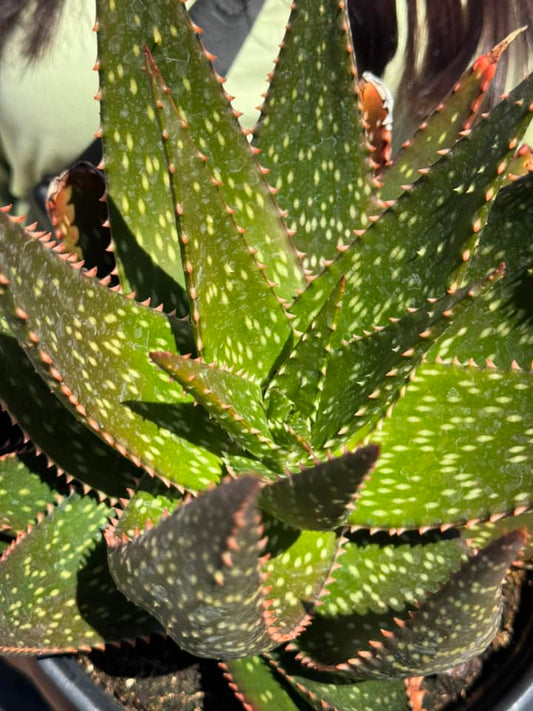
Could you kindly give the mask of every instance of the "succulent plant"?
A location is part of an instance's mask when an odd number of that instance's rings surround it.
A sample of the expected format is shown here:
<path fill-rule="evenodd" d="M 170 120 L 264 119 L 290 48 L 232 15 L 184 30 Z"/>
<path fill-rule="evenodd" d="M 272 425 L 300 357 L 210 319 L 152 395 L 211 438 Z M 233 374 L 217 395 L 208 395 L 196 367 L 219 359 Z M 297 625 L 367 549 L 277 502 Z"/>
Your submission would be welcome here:
<path fill-rule="evenodd" d="M 516 149 L 533 111 L 533 79 L 526 79 L 488 115 L 479 114 L 482 99 L 505 43 L 480 59 L 391 163 L 383 128 L 386 109 L 370 76 L 362 107 L 344 2 L 296 0 L 252 142 L 242 129 L 182 2 L 137 3 L 100 0 L 98 26 L 105 188 L 99 170 L 81 165 L 60 180 L 49 203 L 56 234 L 45 234 L 4 209 L 0 217 L 0 397 L 27 437 L 0 458 L 0 517 L 5 549 L 0 565 L 0 651 L 4 653 L 75 653 L 163 631 L 194 655 L 218 659 L 246 709 L 424 709 L 422 677 L 453 668 L 485 650 L 500 625 L 502 580 L 526 542 L 533 492 L 529 454 L 533 427 L 528 368 L 531 351 L 531 240 L 533 184 L 528 149 Z M 112 242 L 93 238 L 105 201 Z"/>

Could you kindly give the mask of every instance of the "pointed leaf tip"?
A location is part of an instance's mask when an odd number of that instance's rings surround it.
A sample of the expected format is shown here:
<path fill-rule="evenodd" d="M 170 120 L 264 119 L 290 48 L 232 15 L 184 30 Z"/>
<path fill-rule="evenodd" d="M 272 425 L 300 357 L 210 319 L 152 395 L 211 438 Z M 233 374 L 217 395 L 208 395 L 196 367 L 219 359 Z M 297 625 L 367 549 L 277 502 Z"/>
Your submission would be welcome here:
<path fill-rule="evenodd" d="M 164 626 L 168 633 L 183 649 L 200 656 L 231 658 L 260 653 L 273 646 L 263 619 L 263 587 L 260 571 L 260 558 L 263 548 L 261 519 L 255 504 L 261 483 L 256 477 L 246 476 L 225 483 L 184 504 L 157 525 L 134 540 L 108 550 L 111 572 L 117 584 L 135 603 L 151 612 Z"/>
<path fill-rule="evenodd" d="M 373 467 L 379 455 L 379 446 L 371 444 L 339 457 L 329 459 L 266 486 L 261 492 L 260 505 L 265 509 L 288 524 L 297 528 L 316 530 L 330 530 L 343 524 L 350 511 L 350 506 L 356 500 L 360 487 L 366 476 Z"/>

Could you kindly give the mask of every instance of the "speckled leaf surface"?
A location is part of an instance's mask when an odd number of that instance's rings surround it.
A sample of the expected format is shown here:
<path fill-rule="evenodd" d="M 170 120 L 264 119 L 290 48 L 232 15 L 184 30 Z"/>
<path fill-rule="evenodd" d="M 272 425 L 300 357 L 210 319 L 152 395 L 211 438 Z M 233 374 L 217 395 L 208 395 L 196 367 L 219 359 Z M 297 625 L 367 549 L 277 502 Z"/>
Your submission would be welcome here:
<path fill-rule="evenodd" d="M 382 534 L 371 538 L 366 534 L 353 536 L 345 544 L 339 560 L 341 564 L 328 588 L 328 592 L 311 625 L 292 645 L 300 654 L 320 665 L 334 665 L 354 656 L 361 650 L 369 649 L 369 641 L 381 638 L 381 629 L 392 630 L 396 627 L 394 618 L 405 618 L 408 611 L 438 589 L 459 568 L 469 549 L 460 538 L 441 540 L 435 536 L 386 537 Z"/>
<path fill-rule="evenodd" d="M 163 148 L 152 104 L 150 90 L 143 67 L 142 42 L 155 43 L 155 27 L 168 28 L 171 21 L 171 7 L 181 3 L 156 3 L 133 9 L 129 3 L 103 0 L 97 6 L 99 71 L 105 168 L 112 235 L 124 289 L 133 288 L 141 300 L 151 296 L 157 306 L 168 293 L 162 271 L 177 284 L 185 285 Z M 180 299 L 173 305 L 166 298 L 166 309 L 179 305 Z M 151 21 L 150 14 L 156 17 Z"/>
<path fill-rule="evenodd" d="M 336 320 L 341 307 L 345 281 L 341 279 L 323 306 L 316 318 L 298 340 L 288 357 L 283 363 L 269 385 L 266 396 L 267 407 L 269 418 L 284 421 L 297 422 L 304 418 L 310 418 L 315 414 L 328 365 L 331 351 L 340 345 L 336 327 Z"/>
<path fill-rule="evenodd" d="M 172 512 L 183 503 L 183 496 L 176 488 L 165 486 L 159 479 L 151 477 L 145 474 L 136 487 L 134 492 L 129 492 L 129 497 L 121 501 L 123 508 L 119 512 L 119 517 L 114 530 L 114 534 L 119 537 L 124 534 L 131 539 L 141 531 L 157 524 L 163 517 Z"/>
<path fill-rule="evenodd" d="M 512 182 L 518 178 L 530 174 L 533 170 L 533 149 L 527 143 L 523 143 L 518 150 L 509 164 L 506 179 L 507 182 Z"/>
<path fill-rule="evenodd" d="M 211 169 L 216 179 L 222 181 L 221 189 L 225 202 L 234 209 L 237 223 L 246 231 L 249 244 L 258 251 L 258 260 L 267 265 L 267 277 L 278 284 L 277 293 L 282 298 L 292 299 L 296 289 L 303 285 L 303 274 L 286 229 L 265 180 L 217 77 L 213 73 L 207 56 L 181 2 L 146 4 L 132 12 L 129 3 L 101 1 L 99 5 L 101 72 L 104 102 L 109 95 L 114 100 L 112 109 L 104 110 L 104 142 L 109 135 L 105 167 L 113 156 L 115 172 L 111 184 L 119 188 L 117 206 L 126 196 L 128 211 L 126 220 L 139 222 L 138 232 L 144 241 L 155 239 L 150 234 L 150 211 L 139 215 L 140 205 L 130 205 L 128 197 L 137 190 L 139 177 L 147 194 L 144 198 L 147 209 L 152 194 L 166 193 L 167 203 L 161 200 L 164 209 L 155 210 L 160 222 L 156 227 L 154 259 L 165 269 L 170 256 L 175 261 L 175 254 L 167 256 L 164 251 L 170 245 L 179 253 L 175 231 L 169 229 L 173 208 L 169 196 L 159 143 L 154 132 L 154 114 L 142 70 L 142 48 L 145 44 L 157 61 L 182 115 L 189 125 L 193 139 L 200 150 L 209 157 Z M 131 162 L 133 180 L 120 175 L 124 151 Z M 140 113 L 146 119 L 140 126 L 137 118 Z M 157 155 L 152 155 L 157 142 Z"/>
<path fill-rule="evenodd" d="M 380 535 L 375 539 L 366 535 L 353 537 L 344 546 L 342 555 L 339 559 L 340 567 L 335 573 L 333 582 L 328 586 L 328 594 L 310 626 L 292 645 L 306 665 L 330 667 L 353 657 L 361 650 L 372 649 L 370 642 L 382 639 L 381 629 L 391 631 L 396 628 L 395 618 L 405 618 L 415 605 L 437 590 L 460 566 L 465 559 L 468 548 L 460 538 L 440 541 L 438 537 L 399 538 Z"/>
<path fill-rule="evenodd" d="M 268 481 L 277 481 L 282 472 L 276 469 L 272 469 L 256 459 L 238 453 L 226 452 L 223 458 L 227 470 L 232 477 L 236 477 L 252 473 L 260 477 L 263 482 Z"/>
<path fill-rule="evenodd" d="M 238 699 L 248 708 L 258 711 L 270 711 L 274 708 L 278 711 L 309 711 L 309 706 L 302 704 L 300 700 L 296 701 L 284 686 L 282 681 L 267 662 L 262 657 L 251 657 L 242 659 L 228 660 L 220 665 L 230 685 Z"/>
<path fill-rule="evenodd" d="M 373 445 L 369 445 L 354 452 L 347 453 L 340 457 L 332 458 L 294 474 L 290 474 L 264 487 L 259 500 L 261 507 L 289 525 L 297 528 L 316 530 L 330 530 L 343 525 L 356 500 L 361 486 L 378 458 L 379 448 Z"/>
<path fill-rule="evenodd" d="M 187 324 L 135 303 L 93 281 L 49 249 L 49 245 L 23 231 L 3 213 L 0 217 L 0 270 L 8 283 L 3 286 L 2 307 L 17 338 L 24 346 L 29 358 L 57 395 L 93 429 L 127 452 L 133 459 L 175 483 L 195 489 L 204 487 L 219 476 L 219 458 L 201 445 L 218 441 L 213 427 L 202 412 L 191 413 L 192 400 L 148 359 L 149 350 L 189 350 L 191 345 Z"/>
<path fill-rule="evenodd" d="M 27 525 L 35 521 L 38 514 L 45 510 L 48 504 L 56 504 L 56 492 L 53 486 L 54 480 L 57 476 L 54 471 L 47 470 L 46 462 L 43 457 L 38 457 L 32 452 L 23 452 L 0 455 L 0 530 L 7 530 L 17 533 L 25 530 Z"/>
<path fill-rule="evenodd" d="M 350 306 L 342 310 L 338 326 L 343 334 L 352 335 L 387 323 L 387 319 L 401 317 L 406 307 L 420 307 L 425 298 L 439 296 L 445 289 L 450 276 L 462 261 L 464 247 L 470 243 L 474 230 L 473 219 L 476 212 L 486 201 L 486 195 L 493 182 L 499 180 L 498 169 L 509 150 L 510 141 L 525 129 L 531 117 L 530 107 L 533 99 L 533 76 L 523 82 L 466 136 L 462 139 L 425 174 L 359 238 L 313 281 L 290 310 L 298 317 L 295 323 L 297 328 L 303 329 L 320 307 L 342 275 L 347 278 L 344 302 Z"/>
<path fill-rule="evenodd" d="M 402 193 L 402 185 L 411 184 L 419 177 L 418 169 L 425 169 L 439 158 L 438 151 L 444 151 L 450 148 L 459 136 L 459 132 L 470 128 L 480 108 L 484 94 L 489 87 L 504 46 L 498 46 L 490 52 L 478 58 L 473 65 L 458 81 L 449 95 L 426 120 L 412 138 L 402 148 L 395 157 L 392 165 L 386 168 L 380 176 L 383 186 L 380 191 L 380 197 L 385 200 L 395 199 Z"/>
<path fill-rule="evenodd" d="M 0 594 L 3 602 L 0 614 L 0 652 L 72 652 L 95 646 L 102 646 L 105 642 L 133 638 L 138 634 L 146 634 L 160 629 L 156 622 L 127 602 L 114 586 L 107 569 L 101 530 L 107 523 L 108 508 L 91 498 L 74 495 L 66 499 L 45 518 L 41 520 L 23 537 L 5 552 L 0 564 Z"/>
<path fill-rule="evenodd" d="M 391 414 L 372 435 L 372 441 L 381 445 L 382 451 L 378 465 L 365 487 L 349 520 L 352 525 L 394 528 L 414 528 L 466 522 L 474 518 L 485 519 L 496 513 L 510 513 L 518 507 L 531 505 L 533 486 L 529 457 L 533 427 L 529 376 L 517 371 L 501 372 L 495 369 L 435 363 L 424 364 L 418 369 L 403 398 L 398 401 Z M 409 423 L 409 441 L 405 435 L 405 422 Z"/>
<path fill-rule="evenodd" d="M 229 658 L 256 654 L 274 646 L 268 634 L 263 616 L 264 595 L 260 567 L 262 526 L 256 502 L 260 480 L 244 477 L 219 486 L 181 507 L 157 526 L 126 544 L 108 534 L 110 570 L 119 588 L 134 602 L 147 610 L 163 624 L 167 632 L 183 649 L 199 656 Z"/>
<path fill-rule="evenodd" d="M 384 535 L 370 536 L 366 533 L 352 535 L 343 548 L 340 567 L 333 582 L 329 587 L 329 593 L 320 612 L 326 616 L 342 615 L 347 606 L 361 616 L 368 612 L 383 613 L 393 610 L 398 612 L 426 597 L 459 568 L 466 556 L 467 548 L 459 538 L 441 538 L 437 536 L 406 535 L 397 537 L 388 537 Z"/>
<path fill-rule="evenodd" d="M 435 673 L 463 663 L 470 657 L 481 653 L 491 641 L 499 626 L 502 607 L 501 586 L 507 570 L 518 554 L 526 538 L 523 532 L 514 532 L 499 539 L 465 562 L 459 571 L 420 607 L 409 620 L 399 625 L 393 634 L 384 635 L 379 646 L 370 654 L 348 660 L 342 668 L 355 677 L 361 673 L 381 678 L 385 677 L 423 675 Z"/>
<path fill-rule="evenodd" d="M 436 338 L 440 336 L 475 297 L 479 297 L 492 281 L 501 277 L 501 270 L 482 283 L 456 291 L 418 309 L 407 313 L 400 319 L 341 346 L 331 354 L 328 368 L 323 381 L 319 408 L 313 426 L 311 444 L 316 447 L 328 447 L 337 446 L 363 427 L 370 425 L 383 416 Z"/>
<path fill-rule="evenodd" d="M 207 362 L 215 362 L 244 369 L 246 373 L 263 380 L 269 373 L 291 331 L 286 315 L 252 250 L 213 179 L 208 162 L 193 144 L 188 126 L 179 115 L 173 101 L 165 90 L 165 83 L 151 57 L 147 55 L 150 76 L 166 151 L 172 190 L 179 218 L 178 226 L 197 347 Z M 201 197 L 203 211 L 199 211 L 198 202 Z M 254 338 L 253 349 L 248 341 Z"/>
<path fill-rule="evenodd" d="M 269 516 L 263 515 L 265 534 L 268 538 L 266 552 L 271 556 L 263 568 L 268 576 L 266 580 L 269 604 L 267 615 L 272 637 L 277 644 L 293 639 L 310 621 L 314 608 L 320 603 L 320 599 L 325 595 L 342 541 L 331 531 L 309 531 L 295 529 Z"/>
<path fill-rule="evenodd" d="M 428 356 L 433 359 L 437 354 L 444 358 L 456 357 L 463 361 L 472 358 L 481 365 L 488 358 L 501 368 L 508 368 L 514 359 L 523 369 L 529 369 L 533 356 L 533 331 L 531 327 L 533 308 L 531 300 L 532 278 L 530 270 L 533 263 L 533 175 L 528 175 L 501 191 L 494 203 L 488 223 L 481 233 L 479 248 L 466 266 L 462 279 L 467 280 L 480 276 L 502 261 L 506 264 L 505 276 L 490 292 L 482 295 L 479 301 L 457 319 L 448 332 L 441 337 Z"/>
<path fill-rule="evenodd" d="M 461 535 L 468 544 L 474 550 L 485 546 L 501 536 L 516 530 L 520 529 L 527 532 L 528 536 L 527 540 L 522 549 L 520 558 L 518 562 L 520 566 L 525 565 L 532 568 L 533 560 L 533 512 L 527 511 L 510 516 L 507 516 L 495 521 L 488 521 L 466 527 L 461 529 Z"/>
<path fill-rule="evenodd" d="M 368 223 L 367 212 L 372 192 L 370 154 L 365 146 L 363 125 L 357 108 L 356 75 L 347 16 L 343 4 L 335 0 L 322 0 L 314 5 L 299 0 L 292 5 L 292 12 L 254 139 L 256 146 L 262 149 L 261 161 L 270 171 L 269 179 L 280 192 L 278 199 L 281 207 L 289 213 L 288 226 L 296 231 L 294 238 L 296 248 L 307 255 L 302 259 L 305 267 L 317 272 L 324 260 L 336 257 L 336 247 L 352 241 L 352 230 Z M 335 39 L 330 42 L 326 41 L 327 36 Z"/>
<path fill-rule="evenodd" d="M 223 368 L 168 353 L 151 353 L 152 359 L 167 372 L 208 411 L 231 436 L 238 443 L 252 454 L 261 457 L 273 457 L 277 448 L 272 439 L 262 400 L 262 393 L 259 384 L 254 381 Z"/>
<path fill-rule="evenodd" d="M 351 684 L 337 684 L 331 681 L 327 676 L 315 673 L 311 670 L 304 670 L 286 655 L 270 654 L 270 662 L 280 675 L 284 679 L 317 711 L 364 711 L 368 710 L 377 711 L 409 711 L 404 685 L 401 680 L 374 680 L 362 681 Z"/>
<path fill-rule="evenodd" d="M 132 486 L 139 472 L 137 467 L 110 447 L 74 417 L 53 394 L 38 374 L 15 339 L 7 333 L 0 318 L 0 397 L 23 429 L 37 446 L 64 472 L 78 481 L 109 497 L 124 496 L 126 487 Z"/>

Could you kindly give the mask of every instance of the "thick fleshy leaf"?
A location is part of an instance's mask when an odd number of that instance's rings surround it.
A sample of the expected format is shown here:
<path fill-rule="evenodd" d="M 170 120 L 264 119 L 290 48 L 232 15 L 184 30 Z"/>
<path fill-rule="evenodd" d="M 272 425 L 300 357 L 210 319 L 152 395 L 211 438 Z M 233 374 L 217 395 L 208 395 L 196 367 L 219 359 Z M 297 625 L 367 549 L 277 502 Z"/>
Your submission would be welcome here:
<path fill-rule="evenodd" d="M 6 529 L 15 533 L 23 532 L 28 525 L 36 520 L 37 515 L 46 510 L 47 505 L 55 504 L 57 493 L 53 487 L 54 481 L 57 477 L 56 473 L 47 469 L 47 464 L 43 457 L 38 457 L 32 452 L 4 454 L 0 459 L 0 530 Z"/>
<path fill-rule="evenodd" d="M 335 575 L 335 579 L 329 587 L 329 593 L 320 612 L 324 615 L 342 615 L 347 607 L 361 615 L 371 612 L 382 613 L 392 610 L 398 612 L 427 597 L 430 592 L 434 592 L 464 560 L 468 549 L 459 538 L 425 535 L 407 535 L 390 537 L 380 534 L 373 536 L 361 531 L 361 534 L 353 534 L 344 546 L 339 569 Z"/>
<path fill-rule="evenodd" d="M 504 159 L 516 137 L 524 131 L 531 118 L 533 107 L 533 76 L 523 82 L 467 135 L 463 138 L 386 211 L 328 267 L 313 281 L 291 309 L 297 317 L 296 328 L 302 330 L 318 311 L 342 275 L 346 277 L 345 306 L 340 315 L 338 327 L 345 336 L 384 325 L 390 317 L 401 317 L 407 307 L 420 307 L 427 298 L 443 292 L 451 275 L 463 260 L 464 249 L 475 235 L 475 213 L 492 195 L 490 189 L 501 173 Z"/>
<path fill-rule="evenodd" d="M 255 381 L 223 368 L 169 353 L 151 353 L 152 359 L 167 372 L 208 411 L 233 438 L 241 446 L 252 454 L 264 458 L 272 458 L 278 448 L 272 440 L 262 400 L 261 388 Z"/>
<path fill-rule="evenodd" d="M 364 129 L 357 107 L 356 73 L 345 5 L 337 0 L 322 0 L 312 6 L 300 0 L 293 3 L 286 34 L 256 132 L 255 143 L 262 151 L 261 160 L 270 171 L 270 179 L 280 192 L 278 199 L 281 207 L 289 212 L 288 225 L 297 232 L 294 237 L 296 247 L 307 255 L 302 260 L 307 269 L 316 270 L 337 254 L 336 247 L 352 241 L 352 230 L 367 224 L 372 190 L 372 169 L 369 149 L 365 146 Z"/>
<path fill-rule="evenodd" d="M 225 676 L 238 699 L 247 707 L 251 708 L 255 711 L 270 711 L 274 709 L 278 711 L 307 711 L 309 707 L 296 701 L 286 688 L 281 680 L 272 669 L 268 662 L 260 657 L 250 657 L 250 658 L 230 660 L 220 664 Z"/>
<path fill-rule="evenodd" d="M 316 447 L 328 447 L 337 446 L 363 427 L 374 423 L 383 416 L 423 357 L 435 339 L 439 337 L 462 311 L 469 306 L 472 299 L 479 296 L 493 280 L 501 277 L 501 269 L 491 275 L 485 282 L 451 293 L 416 310 L 411 310 L 400 319 L 388 325 L 345 344 L 332 353 L 324 379 L 318 412 L 313 427 L 312 445 Z"/>
<path fill-rule="evenodd" d="M 269 654 L 270 661 L 281 677 L 291 684 L 298 693 L 317 711 L 362 711 L 368 709 L 374 711 L 410 711 L 403 682 L 397 679 L 360 681 L 352 684 L 343 684 L 335 683 L 326 675 L 322 675 L 300 667 L 286 655 Z"/>
<path fill-rule="evenodd" d="M 434 536 L 405 535 L 391 538 L 382 534 L 369 538 L 368 534 L 352 536 L 345 544 L 339 560 L 340 566 L 328 588 L 328 592 L 311 625 L 292 645 L 305 659 L 312 659 L 317 665 L 334 665 L 354 656 L 360 650 L 368 649 L 369 641 L 381 638 L 381 629 L 391 630 L 395 628 L 394 618 L 405 616 L 407 611 L 436 591 L 460 566 L 469 550 L 461 538 L 445 539 Z"/>
<path fill-rule="evenodd" d="M 91 498 L 74 495 L 64 501 L 6 551 L 0 563 L 0 594 L 2 601 L 0 616 L 0 651 L 7 653 L 14 652 L 39 653 L 71 652 L 141 635 L 160 630 L 156 622 L 126 601 L 116 589 L 109 575 L 101 532 L 107 521 L 108 508 Z"/>
<path fill-rule="evenodd" d="M 203 447 L 202 443 L 215 446 L 220 437 L 202 411 L 193 412 L 192 399 L 149 361 L 148 352 L 152 350 L 180 350 L 187 352 L 190 348 L 190 332 L 186 324 L 135 303 L 95 282 L 54 253 L 49 244 L 24 231 L 4 214 L 0 214 L 0 269 L 4 282 L 0 290 L 1 305 L 13 331 L 35 367 L 65 404 L 102 437 L 147 468 L 180 485 L 197 489 L 218 478 L 220 469 L 219 457 Z"/>
<path fill-rule="evenodd" d="M 461 534 L 471 548 L 475 549 L 483 547 L 501 536 L 521 528 L 528 533 L 528 538 L 521 552 L 519 564 L 531 567 L 533 560 L 533 512 L 527 511 L 522 513 L 518 512 L 513 516 L 508 516 L 495 520 L 472 525 L 461 529 Z"/>
<path fill-rule="evenodd" d="M 256 654 L 274 646 L 267 632 L 263 614 L 264 594 L 260 571 L 262 525 L 256 503 L 259 481 L 251 477 L 244 477 L 221 485 L 178 509 L 155 527 L 126 544 L 108 532 L 110 570 L 119 588 L 133 601 L 153 614 L 164 626 L 167 633 L 185 650 L 200 656 L 230 658 Z"/>
<path fill-rule="evenodd" d="M 151 56 L 147 52 L 147 60 L 157 114 L 164 140 L 172 191 L 179 220 L 178 227 L 198 351 L 203 355 L 206 361 L 242 368 L 253 377 L 263 380 L 269 373 L 277 359 L 291 331 L 286 315 L 259 263 L 218 187 L 204 155 L 199 152 L 193 142 L 188 126 L 180 115 Z M 197 209 L 200 197 L 204 212 Z"/>
<path fill-rule="evenodd" d="M 502 607 L 501 592 L 502 583 L 507 570 L 518 554 L 525 540 L 525 534 L 519 530 L 499 539 L 468 560 L 437 593 L 430 597 L 410 619 L 401 623 L 393 633 L 387 632 L 372 653 L 365 653 L 338 666 L 353 677 L 370 675 L 379 678 L 399 676 L 404 677 L 437 673 L 463 663 L 473 656 L 482 653 L 492 640 L 499 627 Z"/>
<path fill-rule="evenodd" d="M 142 72 L 142 49 L 145 44 L 159 65 L 182 116 L 188 123 L 194 142 L 202 152 L 209 156 L 212 173 L 221 183 L 222 198 L 234 210 L 237 223 L 246 230 L 248 244 L 258 251 L 258 260 L 266 265 L 267 278 L 278 284 L 276 291 L 281 298 L 292 299 L 297 288 L 303 286 L 303 274 L 267 184 L 216 75 L 212 71 L 209 54 L 204 52 L 197 35 L 201 31 L 190 23 L 183 3 L 149 4 L 132 12 L 129 3 L 121 1 L 111 3 L 103 0 L 99 5 L 100 72 L 104 102 L 104 143 L 106 147 L 106 170 L 111 170 L 110 185 L 111 194 L 127 222 L 132 224 L 137 237 L 159 265 L 180 281 L 180 275 L 173 272 L 179 252 L 175 231 L 171 226 L 173 210 L 160 142 L 145 76 Z M 131 204 L 130 195 L 137 191 L 140 177 L 144 192 L 142 204 Z M 167 256 L 164 251 L 171 247 L 174 253 Z M 153 215 L 158 215 L 158 221 L 152 226 Z M 107 107 L 108 96 L 113 104 Z M 128 160 L 124 167 L 124 153 Z"/>
<path fill-rule="evenodd" d="M 123 508 L 119 513 L 120 517 L 115 526 L 114 533 L 118 537 L 125 535 L 130 539 L 139 534 L 139 532 L 157 524 L 161 518 L 165 517 L 183 503 L 183 496 L 176 488 L 165 486 L 159 479 L 144 475 L 136 487 L 134 492 L 129 491 L 130 497 L 121 501 Z"/>
<path fill-rule="evenodd" d="M 318 404 L 331 352 L 340 345 L 336 329 L 336 320 L 341 306 L 344 289 L 344 280 L 341 279 L 317 316 L 300 338 L 269 385 L 266 398 L 269 419 L 294 422 L 314 415 Z"/>
<path fill-rule="evenodd" d="M 273 469 L 267 466 L 262 462 L 239 453 L 235 454 L 231 452 L 226 452 L 223 458 L 227 470 L 231 476 L 235 477 L 253 473 L 258 476 L 264 481 L 277 481 L 281 473 L 278 469 Z"/>
<path fill-rule="evenodd" d="M 169 28 L 173 6 L 181 3 L 152 3 L 149 10 L 132 9 L 129 3 L 103 0 L 98 2 L 98 42 L 102 131 L 110 224 L 119 274 L 124 290 L 134 289 L 140 299 L 151 298 L 155 305 L 164 302 L 166 310 L 176 308 L 183 313 L 184 299 L 179 286 L 185 285 L 165 158 L 159 130 L 152 106 L 150 90 L 143 67 L 142 43 L 156 41 L 155 29 L 161 27 Z M 150 22 L 149 14 L 156 17 Z"/>
<path fill-rule="evenodd" d="M 501 55 L 517 33 L 513 33 L 489 52 L 478 58 L 473 65 L 455 85 L 451 94 L 438 106 L 436 110 L 422 125 L 412 139 L 405 144 L 395 157 L 392 165 L 386 168 L 380 176 L 383 186 L 380 192 L 380 197 L 385 200 L 395 199 L 402 193 L 402 185 L 409 184 L 418 178 L 420 169 L 425 169 L 439 158 L 439 152 L 448 150 L 459 136 L 459 132 L 470 129 L 479 111 L 482 101 L 494 75 Z"/>
<path fill-rule="evenodd" d="M 523 143 L 517 151 L 513 159 L 508 166 L 507 181 L 512 182 L 533 172 L 533 150 L 527 143 Z"/>
<path fill-rule="evenodd" d="M 3 326 L 0 317 L 0 398 L 33 442 L 59 469 L 80 482 L 111 498 L 124 496 L 127 487 L 132 486 L 139 471 L 135 465 L 109 446 L 74 417 L 55 396 L 36 372 L 23 350 Z"/>
<path fill-rule="evenodd" d="M 504 372 L 467 366 L 434 363 L 421 365 L 404 395 L 396 404 L 391 414 L 372 435 L 372 441 L 381 445 L 381 456 L 377 467 L 364 489 L 349 520 L 352 525 L 392 528 L 415 528 L 467 522 L 473 519 L 485 519 L 497 513 L 508 514 L 516 508 L 533 504 L 533 482 L 531 468 L 528 463 L 533 429 L 530 376 L 517 371 Z M 406 439 L 406 423 L 409 423 L 409 439 Z"/>
<path fill-rule="evenodd" d="M 501 191 L 496 199 L 487 224 L 481 234 L 479 247 L 462 274 L 462 280 L 475 279 L 502 261 L 507 265 L 504 278 L 488 293 L 481 296 L 478 303 L 472 305 L 466 313 L 460 315 L 448 331 L 439 340 L 429 354 L 430 359 L 439 355 L 444 358 L 456 357 L 463 361 L 472 358 L 482 365 L 488 358 L 501 368 L 508 368 L 514 360 L 523 368 L 530 368 L 533 352 L 533 307 L 531 299 L 533 280 L 530 272 L 533 262 L 533 175 L 528 175 Z"/>
<path fill-rule="evenodd" d="M 336 458 L 332 458 L 294 474 L 290 474 L 264 487 L 261 493 L 259 501 L 261 507 L 289 525 L 298 528 L 316 530 L 330 530 L 344 524 L 349 513 L 353 507 L 362 484 L 378 458 L 379 448 L 373 444 Z"/>
<path fill-rule="evenodd" d="M 314 609 L 327 592 L 327 586 L 331 581 L 331 576 L 342 540 L 330 531 L 315 532 L 295 529 L 269 516 L 263 516 L 267 539 L 267 554 L 271 556 L 264 568 L 267 578 L 269 605 L 267 615 L 270 633 L 277 645 L 296 637 L 311 620 Z"/>

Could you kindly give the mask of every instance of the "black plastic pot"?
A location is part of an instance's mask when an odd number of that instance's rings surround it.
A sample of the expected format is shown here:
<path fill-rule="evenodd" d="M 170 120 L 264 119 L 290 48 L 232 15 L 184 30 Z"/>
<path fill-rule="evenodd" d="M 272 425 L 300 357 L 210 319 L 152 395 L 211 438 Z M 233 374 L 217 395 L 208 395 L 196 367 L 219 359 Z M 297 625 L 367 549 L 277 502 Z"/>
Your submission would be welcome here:
<path fill-rule="evenodd" d="M 530 662 L 529 666 L 525 669 L 521 676 L 516 680 L 513 687 L 507 692 L 503 696 L 493 709 L 493 711 L 527 711 L 533 709 L 533 662 Z M 481 705 L 478 709 L 481 711 Z"/>

